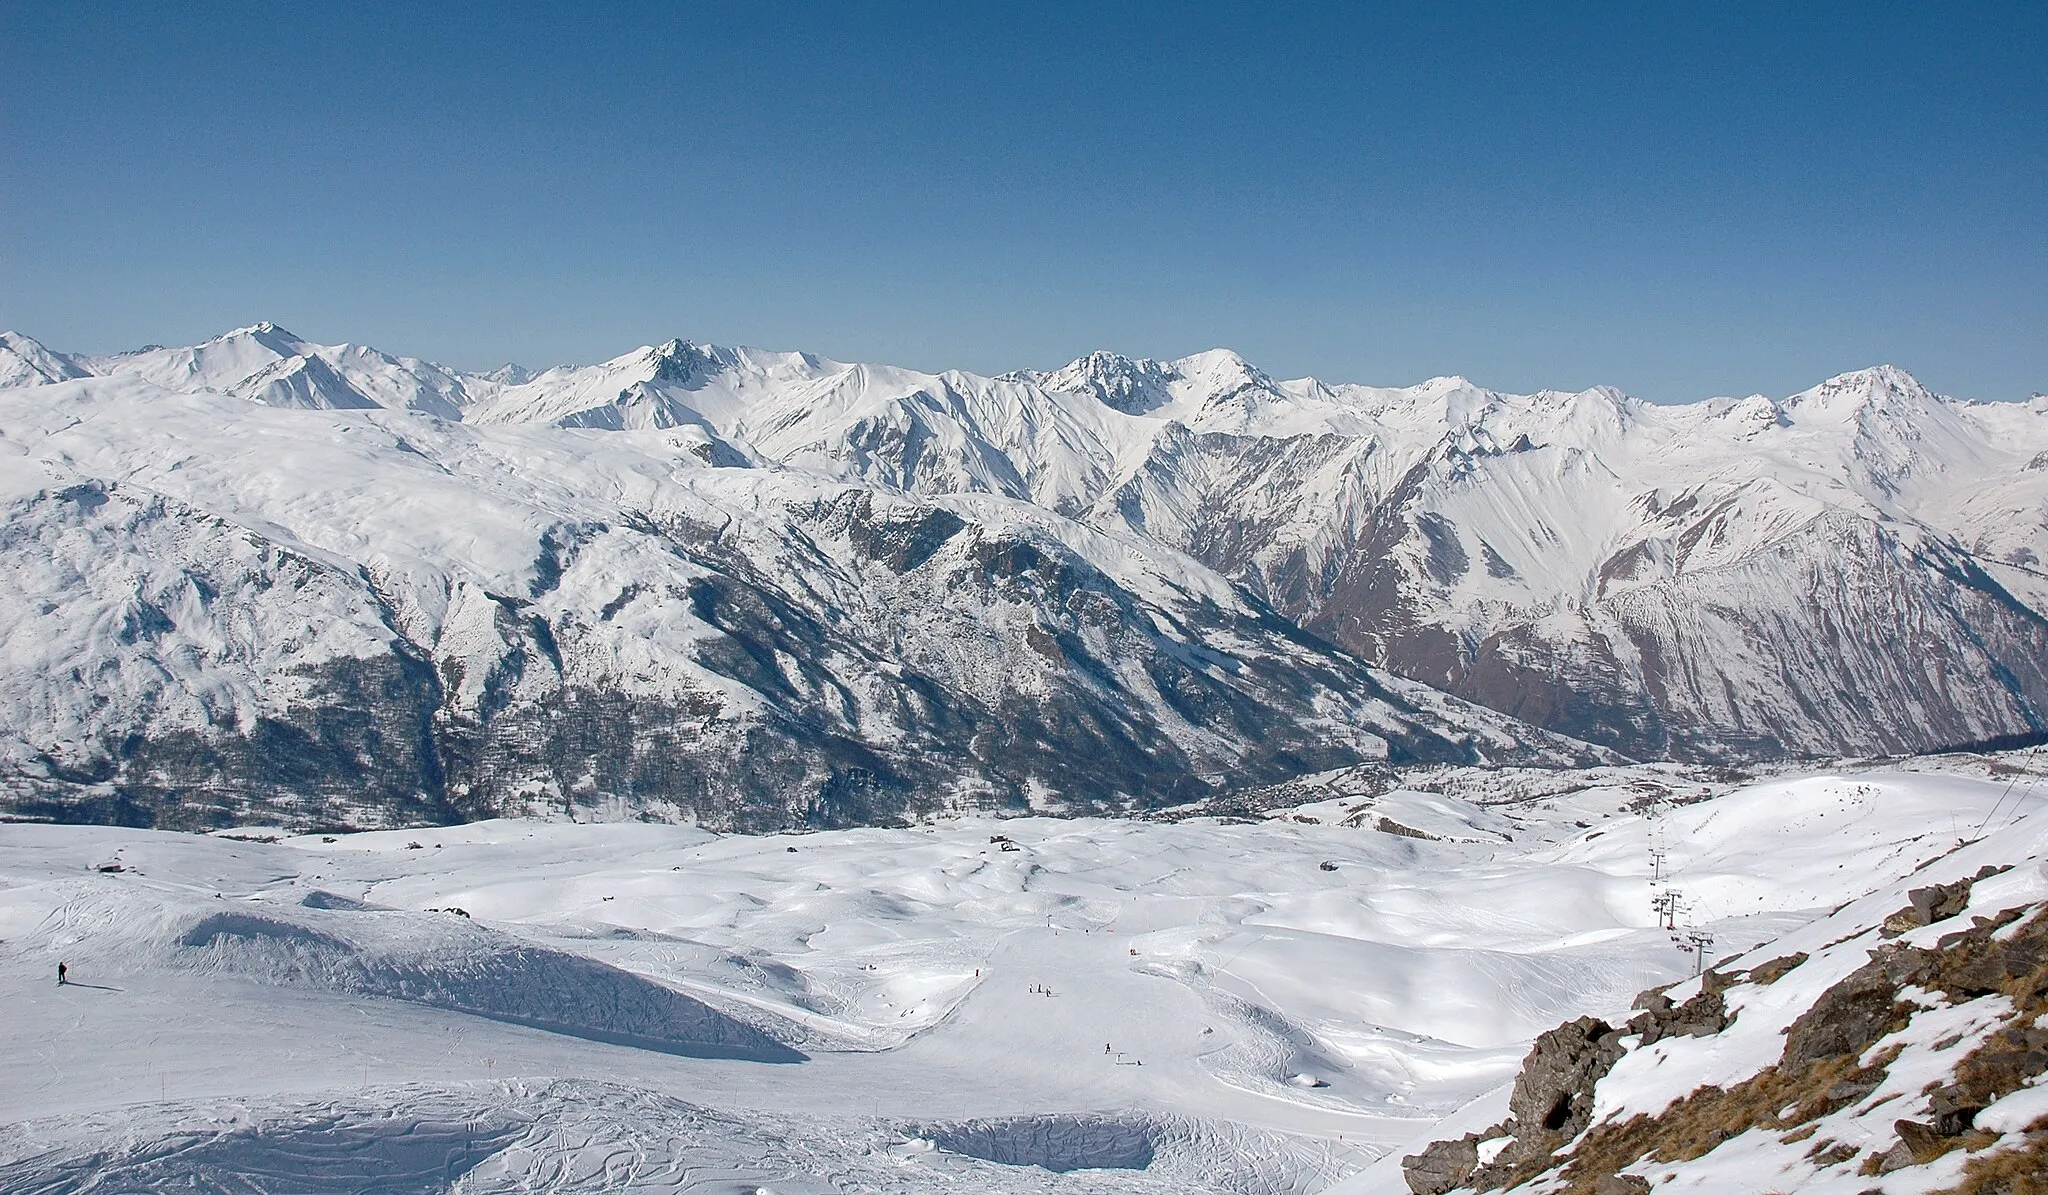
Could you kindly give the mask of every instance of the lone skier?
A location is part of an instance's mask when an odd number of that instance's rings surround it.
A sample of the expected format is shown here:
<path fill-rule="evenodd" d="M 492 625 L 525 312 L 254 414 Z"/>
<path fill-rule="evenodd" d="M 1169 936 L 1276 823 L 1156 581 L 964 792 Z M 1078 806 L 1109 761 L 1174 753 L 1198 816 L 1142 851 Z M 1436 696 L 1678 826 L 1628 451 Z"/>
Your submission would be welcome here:
<path fill-rule="evenodd" d="M 66 985 L 68 968 L 64 962 L 60 961 L 57 966 L 57 983 L 60 987 Z"/>

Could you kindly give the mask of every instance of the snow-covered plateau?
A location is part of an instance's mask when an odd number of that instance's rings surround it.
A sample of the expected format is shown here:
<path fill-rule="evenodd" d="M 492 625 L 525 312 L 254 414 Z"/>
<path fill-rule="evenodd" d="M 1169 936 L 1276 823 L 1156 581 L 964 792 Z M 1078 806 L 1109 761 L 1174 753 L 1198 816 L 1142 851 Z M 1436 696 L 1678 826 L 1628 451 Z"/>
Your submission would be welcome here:
<path fill-rule="evenodd" d="M 1845 374 L 1801 394 L 1655 406 L 1607 389 L 1511 396 L 1445 377 L 1401 389 L 1274 380 L 1226 350 L 1164 363 L 1097 353 L 1058 369 L 982 378 L 669 341 L 595 365 L 469 373 L 360 346 L 312 344 L 266 322 L 194 346 L 85 357 L 0 333 L 0 793 L 17 815 L 132 825 L 362 828 L 528 814 L 652 818 L 722 830 L 882 824 L 935 811 L 1111 812 L 1155 808 L 1362 762 L 1578 766 L 1635 759 L 1827 758 L 1991 744 L 2048 726 L 2048 398 L 1997 405 L 1940 398 L 1892 366 Z"/>
<path fill-rule="evenodd" d="M 335 834 L 249 828 L 198 834 L 99 826 L 0 824 L 0 1190 L 11 1192 L 912 1192 L 1407 1193 L 1426 1144 L 1449 1138 L 1534 1173 L 1534 1190 L 1595 1190 L 1549 1169 L 1556 1140 L 1500 1129 L 1551 1048 L 1583 1017 L 1622 1023 L 1637 992 L 1669 984 L 1654 1025 L 1613 1039 L 1602 1075 L 1575 1074 L 1561 1125 L 1624 1138 L 1710 1082 L 1734 1089 L 1804 1032 L 1801 1017 L 1869 960 L 1919 959 L 1953 930 L 2012 935 L 2048 903 L 2048 760 L 2032 755 L 1931 757 L 1737 778 L 1721 767 L 1634 764 L 1573 770 L 1420 768 L 1386 785 L 1373 764 L 1304 777 L 1259 818 L 1178 813 L 1147 818 L 946 817 L 903 827 L 734 836 L 690 826 L 522 820 Z M 1819 1050 L 1870 1049 L 1866 1066 L 1827 1072 L 1850 1090 L 1721 1139 L 1696 1152 L 1603 1146 L 1601 1179 L 1627 1190 L 1915 1192 L 1941 1189 L 2041 1142 L 2042 1087 L 1993 1083 L 1968 1132 L 1922 1158 L 1890 1126 L 1971 1083 L 1984 1042 L 2032 1030 L 2023 1003 L 2048 984 L 2048 956 L 2024 989 L 1949 972 L 1863 1018 L 1868 1041 L 1822 1042 Z M 1679 941 L 1705 940 L 1704 959 L 1675 948 L 1656 897 L 1665 891 Z"/>

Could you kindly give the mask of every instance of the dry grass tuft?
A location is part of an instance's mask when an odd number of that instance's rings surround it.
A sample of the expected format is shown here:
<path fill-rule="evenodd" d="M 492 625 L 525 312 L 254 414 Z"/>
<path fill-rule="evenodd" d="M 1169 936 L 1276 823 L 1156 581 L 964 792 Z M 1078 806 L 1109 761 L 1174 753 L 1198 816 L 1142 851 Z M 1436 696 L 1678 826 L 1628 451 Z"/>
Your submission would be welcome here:
<path fill-rule="evenodd" d="M 1604 1181 L 1642 1162 L 1670 1163 L 1694 1160 L 1747 1131 L 1776 1131 L 1787 1146 L 1813 1139 L 1805 1158 L 1819 1168 L 1846 1166 L 1861 1156 L 1859 1175 L 1874 1176 L 1961 1150 L 1977 1155 L 1966 1160 L 1963 1183 L 1945 1195 L 2048 1195 L 2048 1118 L 2008 1137 L 1969 1128 L 1968 1115 L 2032 1080 L 2048 1051 L 2048 905 L 1976 920 L 1970 928 L 1945 936 L 1934 949 L 1897 947 L 1874 953 L 1870 964 L 1829 991 L 1789 1032 L 1781 1061 L 1734 1086 L 1703 1086 L 1657 1113 L 1591 1126 L 1564 1157 L 1552 1156 L 1558 1140 L 1486 1185 L 1509 1189 L 1554 1172 L 1564 1195 L 1596 1195 Z M 1941 991 L 1957 1004 L 1999 993 L 2010 998 L 2016 1011 L 1957 1061 L 1949 1081 L 1929 1083 L 1920 1094 L 1930 1098 L 1930 1121 L 1897 1121 L 1902 1141 L 1868 1152 L 1817 1134 L 1819 1119 L 1855 1105 L 1875 1091 L 1904 1047 L 1895 1044 L 1861 1064 L 1867 1045 L 1905 1026 L 1917 1010 L 1896 996 L 1906 982 Z M 1758 967 L 1774 979 L 1798 964 L 1789 957 Z M 1861 1109 L 1863 1117 L 1899 1095 L 1893 1093 Z M 2024 916 L 2027 920 L 1999 941 L 1996 935 Z M 1960 1043 L 1959 1036 L 1936 1044 L 1944 1050 Z"/>
<path fill-rule="evenodd" d="M 1831 1142 L 1824 1148 L 1810 1152 L 1807 1156 L 1818 1167 L 1829 1167 L 1845 1163 L 1855 1158 L 1859 1152 L 1857 1147 L 1845 1143 Z"/>
<path fill-rule="evenodd" d="M 1789 1144 L 1813 1137 L 1817 1119 L 1854 1103 L 1876 1086 L 1902 1047 L 1893 1046 L 1863 1068 L 1854 1053 L 1835 1054 L 1807 1063 L 1781 1062 L 1730 1088 L 1702 1087 L 1660 1113 L 1592 1127 L 1565 1161 L 1562 1176 L 1571 1195 L 1592 1195 L 1601 1179 L 1646 1159 L 1662 1162 L 1691 1161 L 1747 1130 L 1790 1130 L 1780 1139 Z M 2048 908 L 2037 908 L 2003 947 L 1991 936 L 2021 914 L 2017 911 L 1944 938 L 1937 951 L 1907 951 L 1904 958 L 1923 960 L 1915 982 L 1943 991 L 1960 1003 L 1995 989 L 2011 999 L 2017 1014 L 1957 1062 L 1951 1083 L 1929 1083 L 1922 1096 L 1947 1088 L 1979 1107 L 2026 1081 L 2023 1055 L 2033 1043 L 2028 1031 L 2048 1013 L 2048 965 L 2034 965 L 2019 974 L 1992 975 L 2005 959 L 2032 959 L 2034 949 L 2048 956 Z M 1969 1161 L 1967 1173 L 1988 1176 L 1958 1190 L 1966 1195 L 2048 1195 L 2048 1150 L 2048 1135 L 2015 1148 L 1994 1149 L 2003 1139 L 1986 1131 L 1964 1131 L 1942 1136 L 1914 1133 L 1909 1165 L 1920 1165 L 1958 1149 L 1985 1155 Z M 1859 1156 L 1855 1148 L 1824 1139 L 1815 1142 L 1806 1157 L 1818 1167 L 1842 1165 Z M 1858 1174 L 1873 1177 L 1901 1164 L 1901 1153 L 1880 1149 L 1864 1155 Z M 1913 1010 L 1896 1004 L 1877 1027 L 1887 1033 L 1903 1027 Z M 1542 1172 L 1532 1164 L 1518 1182 Z"/>
<path fill-rule="evenodd" d="M 1989 1151 L 1965 1163 L 1962 1181 L 1939 1195 L 2048 1195 L 2048 1132 L 2042 1122 L 2038 1123 L 2015 1143 L 2009 1141 L 2005 1148 Z"/>
<path fill-rule="evenodd" d="M 1727 1089 L 1706 1085 L 1672 1104 L 1657 1116 L 1638 1115 L 1624 1122 L 1594 1126 L 1572 1152 L 1563 1174 L 1572 1195 L 1591 1195 L 1600 1180 L 1647 1158 L 1659 1162 L 1692 1161 L 1724 1142 L 1751 1129 L 1799 1130 L 1788 1138 L 1795 1142 L 1813 1134 L 1815 1120 L 1854 1101 L 1829 1096 L 1840 1090 L 1867 1092 L 1882 1079 L 1885 1067 L 1897 1056 L 1896 1048 L 1882 1053 L 1870 1067 L 1859 1067 L 1853 1056 L 1831 1058 L 1789 1069 L 1774 1065 Z M 1814 1153 L 1835 1155 L 1824 1166 L 1847 1160 L 1857 1151 L 1825 1141 L 1816 1145 Z"/>

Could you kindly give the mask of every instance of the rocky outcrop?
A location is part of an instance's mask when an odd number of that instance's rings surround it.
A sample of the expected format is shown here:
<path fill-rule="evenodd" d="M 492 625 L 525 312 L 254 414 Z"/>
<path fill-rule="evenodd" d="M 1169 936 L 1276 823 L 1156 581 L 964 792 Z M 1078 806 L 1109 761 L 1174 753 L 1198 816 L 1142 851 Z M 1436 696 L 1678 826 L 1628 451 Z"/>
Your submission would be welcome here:
<path fill-rule="evenodd" d="M 1483 1139 L 1480 1134 L 1467 1134 L 1461 1138 L 1433 1142 L 1417 1154 L 1402 1159 L 1404 1177 L 1413 1195 L 1440 1195 L 1469 1185 L 1479 1165 L 1478 1147 Z"/>
<path fill-rule="evenodd" d="M 1620 1031 L 1594 1017 L 1582 1017 L 1539 1035 L 1523 1063 L 1509 1100 L 1509 1119 L 1481 1134 L 1470 1134 L 1459 1140 L 1435 1143 L 1403 1161 L 1404 1174 L 1414 1195 L 1435 1195 L 1462 1187 L 1483 1191 L 1506 1186 L 1550 1160 L 1553 1149 L 1584 1131 L 1591 1118 L 1595 1085 L 1623 1054 Z M 1506 1144 L 1491 1151 L 1491 1160 L 1481 1165 L 1480 1146 L 1505 1138 Z"/>
<path fill-rule="evenodd" d="M 1904 932 L 1955 916 L 1967 906 L 1973 883 L 1972 878 L 1913 889 L 1908 894 L 1908 905 L 1886 918 L 1882 928 L 1885 937 L 1895 937 Z M 1995 869 L 1987 868 L 1974 879 L 1980 880 L 1996 873 Z"/>
<path fill-rule="evenodd" d="M 1807 961 L 1810 956 L 1805 952 L 1795 952 L 1789 955 L 1774 958 L 1749 969 L 1745 978 L 1749 982 L 1761 985 L 1770 985 Z"/>
<path fill-rule="evenodd" d="M 1729 980 L 1718 972 L 1707 972 L 1703 977 L 1702 989 L 1682 1004 L 1674 1004 L 1662 989 L 1651 989 L 1640 994 L 1632 1006 L 1640 1012 L 1627 1023 L 1629 1031 L 1638 1036 L 1640 1045 L 1648 1045 L 1668 1036 L 1705 1036 L 1721 1032 L 1729 1022 L 1723 991 Z"/>
<path fill-rule="evenodd" d="M 1660 1110 L 1588 1123 L 1595 1087 L 1626 1056 L 1678 1038 L 1741 1034 L 1728 998 L 1738 987 L 1786 983 L 1810 958 L 1804 951 L 1772 959 L 1748 970 L 1703 976 L 1698 990 L 1680 1002 L 1660 988 L 1639 995 L 1627 1038 L 1590 1017 L 1567 1023 L 1541 1037 L 1516 1082 L 1509 1120 L 1484 1132 L 1432 1144 L 1403 1163 L 1414 1195 L 1499 1189 L 1544 1180 L 1552 1189 L 1577 1195 L 1620 1195 L 1649 1189 L 1631 1170 L 1651 1163 L 1666 1171 L 1742 1139 L 1745 1149 L 1800 1143 L 1807 1174 L 1877 1176 L 1927 1164 L 1961 1149 L 1969 1153 L 1959 1194 L 2016 1195 L 2034 1188 L 2013 1181 L 2048 1156 L 2048 1120 L 2014 1126 L 2010 1116 L 1985 1129 L 1987 1111 L 2048 1075 L 2048 905 L 2007 907 L 1929 942 L 1926 929 L 1966 912 L 1974 885 L 2008 868 L 1988 865 L 1973 877 L 1913 889 L 1892 922 L 1909 918 L 1922 932 L 1908 943 L 1870 945 L 1868 922 L 1825 949 L 1865 953 L 1863 965 L 1813 993 L 1804 1010 L 1785 1027 L 1778 1059 L 1731 1086 L 1702 1086 Z M 1911 1074 L 1946 1073 L 1940 1082 L 1902 1092 L 1886 1084 L 1896 1066 Z M 1930 1012 L 1966 1029 L 1946 1037 L 1920 1027 Z M 1785 1164 L 1776 1189 L 1799 1189 L 1795 1165 Z M 1985 1010 L 1974 1019 L 1954 1015 L 1973 1006 Z"/>
<path fill-rule="evenodd" d="M 1377 820 L 1374 827 L 1378 832 L 1422 840 L 1437 840 L 1438 836 L 1395 821 L 1382 815 Z"/>
<path fill-rule="evenodd" d="M 1584 1129 L 1591 1117 L 1593 1088 L 1624 1052 L 1620 1044 L 1621 1033 L 1597 1018 L 1581 1017 L 1540 1035 L 1523 1065 L 1510 1098 L 1511 1121 L 1533 1152 L 1534 1142 L 1545 1135 L 1568 1140 Z"/>
<path fill-rule="evenodd" d="M 1912 1009 L 1899 1000 L 1899 981 L 1888 959 L 1875 959 L 1830 988 L 1789 1027 L 1780 1065 L 1799 1066 L 1827 1058 L 1855 1055 L 1904 1024 Z"/>
<path fill-rule="evenodd" d="M 1910 905 L 1919 923 L 1925 925 L 1955 916 L 1967 906 L 1972 885 L 1972 881 L 1958 881 L 1952 884 L 1936 885 L 1912 890 L 1908 895 Z"/>

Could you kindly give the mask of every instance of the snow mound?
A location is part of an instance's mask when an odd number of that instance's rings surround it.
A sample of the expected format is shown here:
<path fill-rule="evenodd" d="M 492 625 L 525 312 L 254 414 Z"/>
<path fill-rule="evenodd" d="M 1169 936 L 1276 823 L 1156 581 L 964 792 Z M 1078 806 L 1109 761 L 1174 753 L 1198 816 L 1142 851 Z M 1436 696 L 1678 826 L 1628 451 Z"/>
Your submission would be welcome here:
<path fill-rule="evenodd" d="M 45 1120 L 19 1125 L 0 1147 L 0 1189 L 41 1192 L 160 1191 L 243 1192 L 338 1191 L 385 1195 L 437 1192 L 685 1192 L 724 1195 L 832 1195 L 855 1191 L 886 1191 L 912 1195 L 969 1190 L 997 1195 L 1155 1195 L 1307 1190 L 1310 1177 L 1252 1187 L 1179 1172 L 1170 1177 L 1078 1168 L 1050 1173 L 902 1142 L 902 1135 L 883 1122 L 717 1111 L 644 1090 L 606 1083 L 558 1080 L 474 1085 L 385 1087 L 344 1099 L 313 1099 L 256 1116 L 237 1104 L 171 1103 L 137 1107 L 82 1121 Z"/>
<path fill-rule="evenodd" d="M 1182 1191 L 1220 1190 L 1244 1194 L 1319 1190 L 1340 1172 L 1328 1156 L 1299 1140 L 1235 1123 L 1190 1116 L 1136 1112 L 1058 1113 L 975 1119 L 915 1126 L 913 1143 L 927 1145 L 941 1153 L 1054 1176 L 1097 1174 L 1120 1191 L 1144 1189 L 1133 1185 L 1139 1174 Z"/>
<path fill-rule="evenodd" d="M 183 1119 L 180 1125 L 125 1124 L 95 1138 L 73 1138 L 54 1125 L 26 1125 L 12 1157 L 0 1155 L 0 1186 L 10 1191 L 62 1192 L 163 1191 L 224 1192 L 346 1191 L 363 1195 L 407 1195 L 445 1192 L 473 1168 L 519 1138 L 528 1124 L 503 1110 L 437 1109 L 387 1115 L 362 1107 L 328 1105 L 303 1107 L 261 1120 L 246 1120 L 217 1108 Z"/>
<path fill-rule="evenodd" d="M 97 893 L 65 901 L 34 937 L 42 952 L 111 976 L 154 966 L 261 984 L 405 1001 L 588 1040 L 681 1056 L 792 1064 L 807 1058 L 759 1028 L 654 981 L 596 959 L 525 942 L 455 915 L 385 909 L 316 889 L 293 906 L 267 901 L 169 900 L 148 907 L 134 896 Z"/>
<path fill-rule="evenodd" d="M 686 1056 L 728 1057 L 764 1062 L 799 1062 L 805 1057 L 752 1027 L 659 984 L 594 959 L 522 943 L 481 927 L 418 927 L 426 919 L 414 914 L 344 911 L 341 916 L 380 923 L 370 935 L 345 935 L 338 927 L 307 924 L 301 917 L 227 910 L 197 919 L 176 940 L 177 964 L 282 984 L 304 984 L 343 992 L 405 1000 L 589 1039 Z"/>
<path fill-rule="evenodd" d="M 1006 1165 L 1033 1166 L 1056 1172 L 1090 1169 L 1144 1170 L 1154 1162 L 1156 1124 L 1144 1118 L 1121 1116 L 1099 1117 L 1061 1114 L 1045 1116 L 972 1121 L 927 1129 L 924 1133 L 941 1149 Z"/>

